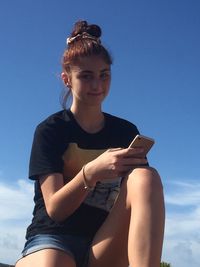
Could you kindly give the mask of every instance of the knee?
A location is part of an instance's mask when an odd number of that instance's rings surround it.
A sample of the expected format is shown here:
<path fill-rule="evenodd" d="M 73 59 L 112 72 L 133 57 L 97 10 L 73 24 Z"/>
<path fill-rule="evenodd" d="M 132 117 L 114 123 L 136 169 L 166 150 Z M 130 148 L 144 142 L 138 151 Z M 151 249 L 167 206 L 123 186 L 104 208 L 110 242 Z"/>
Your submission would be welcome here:
<path fill-rule="evenodd" d="M 129 175 L 127 181 L 127 190 L 133 190 L 139 192 L 137 191 L 152 192 L 150 193 L 157 192 L 158 194 L 159 190 L 161 193 L 163 190 L 162 182 L 160 176 L 157 171 L 157 170 L 151 167 L 137 167 L 139 168 L 135 168 Z"/>

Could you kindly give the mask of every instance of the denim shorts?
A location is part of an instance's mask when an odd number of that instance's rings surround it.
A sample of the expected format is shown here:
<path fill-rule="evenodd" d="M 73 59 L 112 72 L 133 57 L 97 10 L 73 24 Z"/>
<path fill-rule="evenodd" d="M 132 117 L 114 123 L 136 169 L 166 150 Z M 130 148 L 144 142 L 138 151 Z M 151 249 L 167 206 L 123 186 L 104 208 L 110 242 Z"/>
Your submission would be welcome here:
<path fill-rule="evenodd" d="M 32 253 L 45 249 L 58 249 L 64 251 L 74 259 L 77 267 L 86 267 L 88 262 L 89 251 L 91 246 L 91 238 L 81 236 L 67 235 L 61 235 L 43 234 L 39 234 L 29 238 L 26 242 L 23 250 L 21 255 L 24 257 Z"/>

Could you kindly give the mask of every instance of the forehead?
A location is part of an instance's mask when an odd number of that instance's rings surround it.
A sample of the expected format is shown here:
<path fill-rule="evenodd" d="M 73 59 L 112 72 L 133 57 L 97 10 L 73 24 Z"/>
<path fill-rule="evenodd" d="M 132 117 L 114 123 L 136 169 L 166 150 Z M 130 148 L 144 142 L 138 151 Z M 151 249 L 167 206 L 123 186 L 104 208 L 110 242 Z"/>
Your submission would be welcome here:
<path fill-rule="evenodd" d="M 109 71 L 110 69 L 110 65 L 106 63 L 104 59 L 100 56 L 87 56 L 89 57 L 84 57 L 80 58 L 77 62 L 71 65 L 71 71 L 78 72 L 87 71 L 94 72 Z"/>

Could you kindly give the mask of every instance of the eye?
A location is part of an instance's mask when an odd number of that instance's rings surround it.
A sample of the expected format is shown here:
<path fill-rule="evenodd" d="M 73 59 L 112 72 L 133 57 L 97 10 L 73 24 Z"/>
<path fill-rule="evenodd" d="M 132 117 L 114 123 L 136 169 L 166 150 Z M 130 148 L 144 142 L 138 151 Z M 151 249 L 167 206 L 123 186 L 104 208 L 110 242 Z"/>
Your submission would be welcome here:
<path fill-rule="evenodd" d="M 102 80 L 106 80 L 110 78 L 110 73 L 106 72 L 101 73 L 101 76 L 100 76 Z"/>
<path fill-rule="evenodd" d="M 90 74 L 82 74 L 80 77 L 81 79 L 85 81 L 89 81 L 92 80 L 93 76 Z"/>

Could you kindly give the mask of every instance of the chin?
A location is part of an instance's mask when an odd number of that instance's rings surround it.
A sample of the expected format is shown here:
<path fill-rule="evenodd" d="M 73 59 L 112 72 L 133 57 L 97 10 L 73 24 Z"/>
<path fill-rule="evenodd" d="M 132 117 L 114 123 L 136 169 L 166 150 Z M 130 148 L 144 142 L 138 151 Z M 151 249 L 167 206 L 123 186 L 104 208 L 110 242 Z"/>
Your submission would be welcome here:
<path fill-rule="evenodd" d="M 102 99 L 100 100 L 88 101 L 87 104 L 87 106 L 93 107 L 97 106 L 101 106 L 101 105 L 103 101 Z"/>

